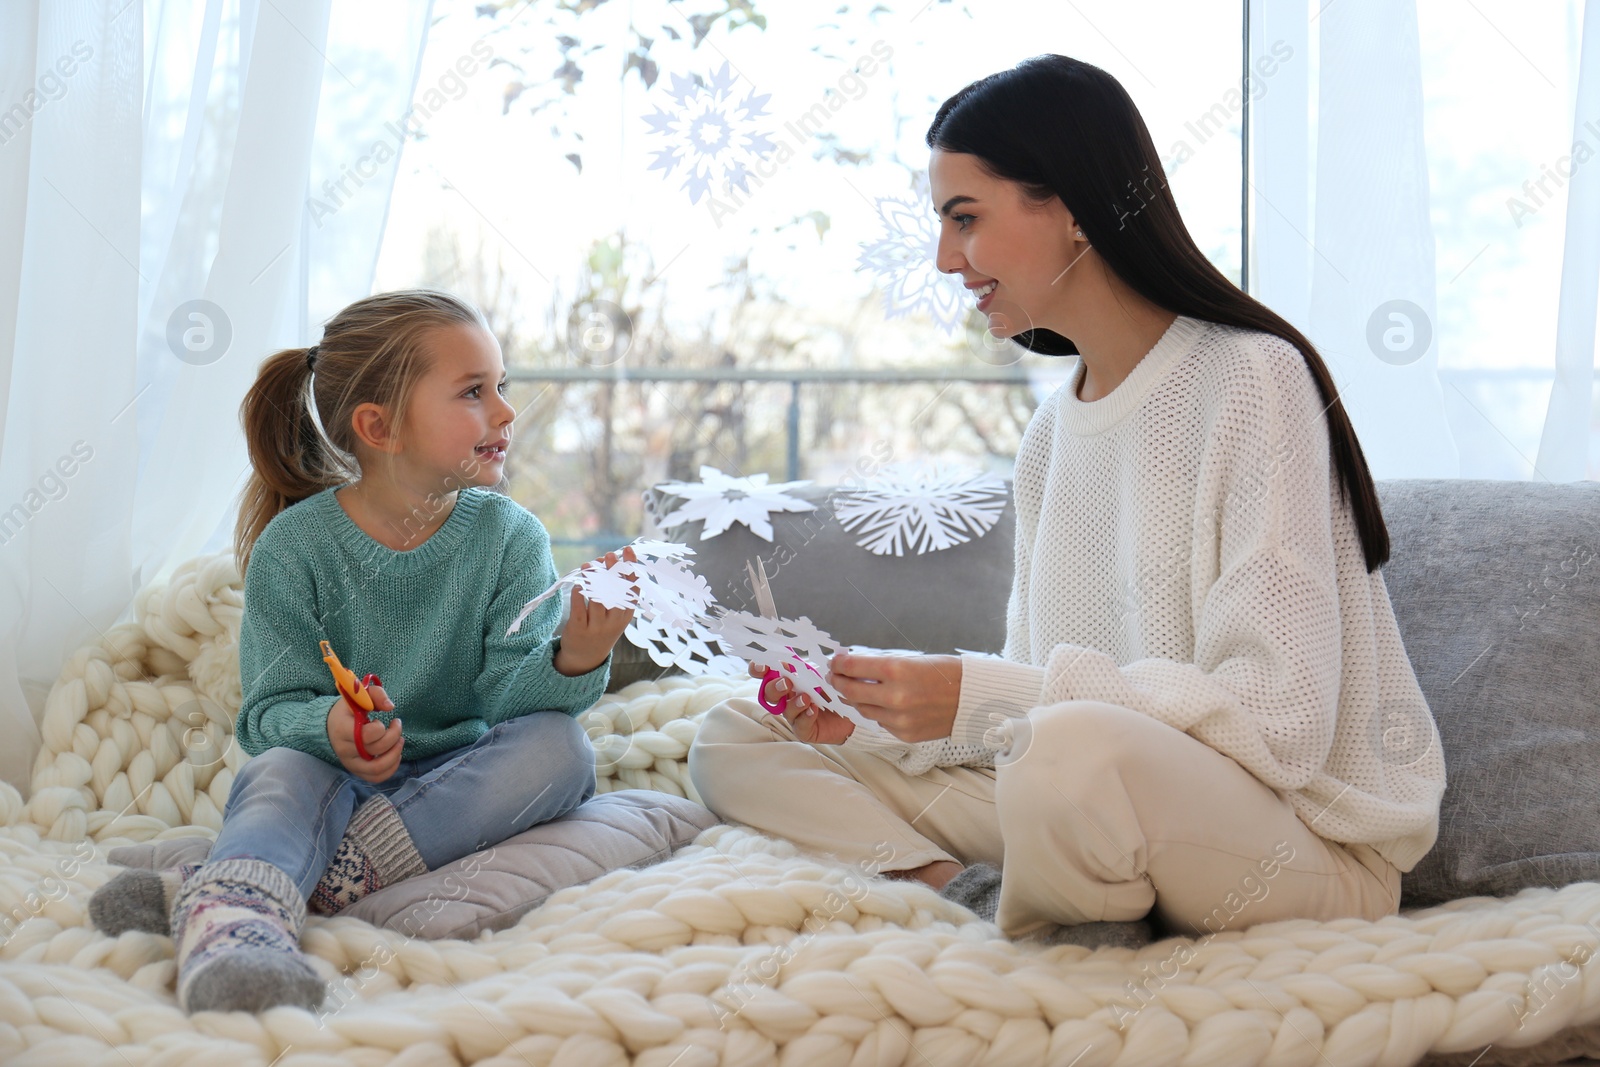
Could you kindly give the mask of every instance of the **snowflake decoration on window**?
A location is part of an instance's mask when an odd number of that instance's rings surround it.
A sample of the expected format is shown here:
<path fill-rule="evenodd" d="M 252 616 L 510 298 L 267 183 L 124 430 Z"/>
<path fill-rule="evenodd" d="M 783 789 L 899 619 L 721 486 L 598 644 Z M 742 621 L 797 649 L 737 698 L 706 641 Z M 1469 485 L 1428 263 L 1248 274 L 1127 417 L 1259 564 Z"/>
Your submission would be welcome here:
<path fill-rule="evenodd" d="M 669 529 L 682 523 L 704 520 L 701 539 L 705 540 L 724 532 L 735 522 L 743 523 L 755 534 L 770 542 L 774 539 L 769 515 L 778 512 L 800 512 L 813 510 L 816 505 L 789 494 L 785 491 L 811 485 L 807 480 L 768 484 L 768 475 L 764 473 L 745 478 L 732 477 L 713 467 L 701 466 L 699 483 L 669 482 L 657 486 L 658 490 L 683 498 L 686 502 L 660 520 L 662 527 Z"/>
<path fill-rule="evenodd" d="M 882 727 L 863 717 L 825 677 L 828 659 L 847 648 L 803 616 L 795 619 L 772 619 L 748 612 L 723 610 L 710 620 L 721 645 L 728 653 L 750 663 L 758 663 L 782 672 L 796 689 L 810 697 L 816 705 L 835 712 L 868 730 L 883 731 Z"/>
<path fill-rule="evenodd" d="M 908 549 L 918 554 L 945 549 L 983 535 L 999 521 L 1010 494 L 1003 479 L 987 473 L 899 463 L 883 467 L 871 486 L 842 492 L 834 514 L 845 529 L 862 534 L 856 543 L 874 554 L 902 556 Z"/>
<path fill-rule="evenodd" d="M 713 188 L 714 170 L 719 168 L 723 188 L 735 187 L 748 194 L 752 163 L 763 160 L 778 147 L 765 131 L 753 128 L 755 121 L 767 115 L 765 106 L 771 95 L 751 92 L 735 103 L 734 85 L 737 79 L 726 60 L 719 70 L 707 77 L 670 75 L 668 95 L 675 106 L 671 111 L 658 106 L 653 114 L 642 117 L 653 133 L 667 140 L 669 146 L 656 151 L 648 170 L 662 169 L 668 178 L 679 162 L 687 162 L 684 186 L 693 204 Z"/>
<path fill-rule="evenodd" d="M 950 277 L 937 270 L 938 223 L 927 203 L 905 198 L 880 197 L 875 205 L 886 236 L 862 244 L 857 266 L 872 272 L 878 285 L 884 289 L 886 318 L 895 319 L 923 309 L 949 337 L 966 319 L 969 294 Z"/>

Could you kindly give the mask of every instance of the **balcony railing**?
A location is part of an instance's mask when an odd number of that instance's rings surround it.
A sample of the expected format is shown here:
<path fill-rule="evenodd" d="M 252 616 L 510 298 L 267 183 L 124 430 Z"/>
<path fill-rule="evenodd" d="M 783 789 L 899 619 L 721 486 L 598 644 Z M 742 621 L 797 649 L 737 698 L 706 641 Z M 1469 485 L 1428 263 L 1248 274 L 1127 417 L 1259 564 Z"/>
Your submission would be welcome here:
<path fill-rule="evenodd" d="M 1064 380 L 1071 373 L 1071 363 L 1059 370 L 1025 369 L 1016 366 L 947 371 L 934 368 L 816 369 L 729 368 L 725 369 L 675 368 L 632 369 L 620 362 L 611 368 L 523 368 L 507 370 L 512 381 L 543 382 L 598 382 L 787 383 L 791 387 L 787 413 L 786 481 L 800 479 L 800 436 L 801 386 L 805 384 L 836 383 L 904 384 L 940 382 L 1028 385 L 1039 381 Z M 568 543 L 599 544 L 599 540 L 585 539 Z"/>
<path fill-rule="evenodd" d="M 789 394 L 786 417 L 786 481 L 802 478 L 800 447 L 802 385 L 852 384 L 907 385 L 956 382 L 999 385 L 1060 384 L 1071 374 L 1076 361 L 1063 360 L 1044 366 L 975 367 L 966 369 L 918 368 L 715 368 L 632 368 L 621 362 L 611 367 L 531 368 L 508 368 L 508 378 L 520 382 L 583 383 L 636 383 L 659 382 L 721 383 L 739 382 L 788 384 Z M 1534 368 L 1480 369 L 1439 369 L 1441 382 L 1459 386 L 1465 394 L 1480 383 L 1550 383 L 1554 371 Z M 602 531 L 588 537 L 552 537 L 553 546 L 588 546 L 600 551 L 615 549 L 632 538 L 627 533 Z M 1596 428 L 1591 456 L 1600 456 L 1600 428 Z"/>

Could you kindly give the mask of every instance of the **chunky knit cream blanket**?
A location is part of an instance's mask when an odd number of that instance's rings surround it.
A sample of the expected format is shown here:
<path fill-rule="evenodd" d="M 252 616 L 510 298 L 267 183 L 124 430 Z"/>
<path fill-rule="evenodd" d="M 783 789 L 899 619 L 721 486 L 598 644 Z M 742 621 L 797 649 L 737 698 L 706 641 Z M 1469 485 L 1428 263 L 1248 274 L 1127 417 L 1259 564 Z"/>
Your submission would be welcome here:
<path fill-rule="evenodd" d="M 0 783 L 0 1064 L 408 1065 L 478 1063 L 504 1067 L 784 1065 L 1093 1067 L 1153 1064 L 1277 1065 L 1536 1064 L 1600 1050 L 1600 964 L 1588 964 L 1600 941 L 1600 885 L 1528 891 L 1508 900 L 1474 899 L 1376 922 L 1288 922 L 1129 949 L 1024 948 L 922 886 L 878 879 L 736 826 L 717 826 L 665 863 L 559 892 L 515 927 L 470 941 L 417 941 L 351 918 L 310 918 L 302 943 L 331 985 L 323 1010 L 186 1015 L 175 1005 L 171 939 L 135 932 L 108 939 L 87 921 L 88 896 L 116 872 L 104 856 L 114 845 L 215 830 L 241 753 L 227 743 L 239 695 L 236 645 L 242 585 L 230 555 L 193 559 L 165 585 L 141 593 L 136 618 L 70 658 L 49 698 L 30 799 Z M 601 758 L 601 789 L 648 788 L 694 797 L 683 762 L 701 712 L 732 693 L 749 691 L 749 679 L 674 679 L 632 686 L 584 714 Z"/>

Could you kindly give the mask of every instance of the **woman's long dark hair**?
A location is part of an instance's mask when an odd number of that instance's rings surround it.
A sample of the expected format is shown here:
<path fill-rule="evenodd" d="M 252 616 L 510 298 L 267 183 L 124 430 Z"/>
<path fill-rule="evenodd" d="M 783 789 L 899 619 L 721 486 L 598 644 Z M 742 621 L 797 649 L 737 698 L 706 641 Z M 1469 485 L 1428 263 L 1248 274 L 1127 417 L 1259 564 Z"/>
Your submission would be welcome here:
<path fill-rule="evenodd" d="M 1310 341 L 1284 319 L 1236 287 L 1199 251 L 1183 222 L 1152 139 L 1132 99 L 1114 77 L 1096 66 L 1060 55 L 1042 55 L 967 85 L 942 104 L 925 136 L 929 148 L 974 156 L 989 174 L 1021 184 L 1029 197 L 1040 204 L 1058 196 L 1108 267 L 1133 290 L 1159 307 L 1193 318 L 1274 334 L 1299 349 L 1316 381 L 1325 409 L 1342 500 L 1351 503 L 1369 574 L 1389 560 L 1389 539 L 1368 465 L 1327 368 Z M 1072 340 L 1048 330 L 1032 329 L 1012 338 L 1027 349 L 1047 355 L 1079 354 Z"/>

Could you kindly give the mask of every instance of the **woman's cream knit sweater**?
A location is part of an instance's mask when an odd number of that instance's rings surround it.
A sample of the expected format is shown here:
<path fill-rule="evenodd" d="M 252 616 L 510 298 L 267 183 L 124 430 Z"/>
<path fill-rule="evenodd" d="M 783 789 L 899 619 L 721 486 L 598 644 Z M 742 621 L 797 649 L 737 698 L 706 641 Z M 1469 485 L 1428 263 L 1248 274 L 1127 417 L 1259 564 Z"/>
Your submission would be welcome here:
<path fill-rule="evenodd" d="M 936 765 L 988 765 L 1012 736 L 1012 722 L 1037 706 L 1075 700 L 1105 701 L 1139 711 L 1193 736 L 1233 759 L 1283 796 L 1316 832 L 1334 841 L 1369 843 L 1404 872 L 1412 868 L 1435 842 L 1445 771 L 1436 727 L 1404 650 L 1381 572 L 1368 573 L 1351 511 L 1332 465 L 1323 403 L 1300 351 L 1274 336 L 1179 316 L 1126 379 L 1105 397 L 1088 403 L 1077 397 L 1084 368 L 1038 409 L 1024 435 L 1015 466 L 1016 562 L 1003 658 L 964 655 L 959 709 L 949 739 L 907 745 L 878 730 L 857 732 L 846 745 L 875 749 L 913 775 Z"/>

